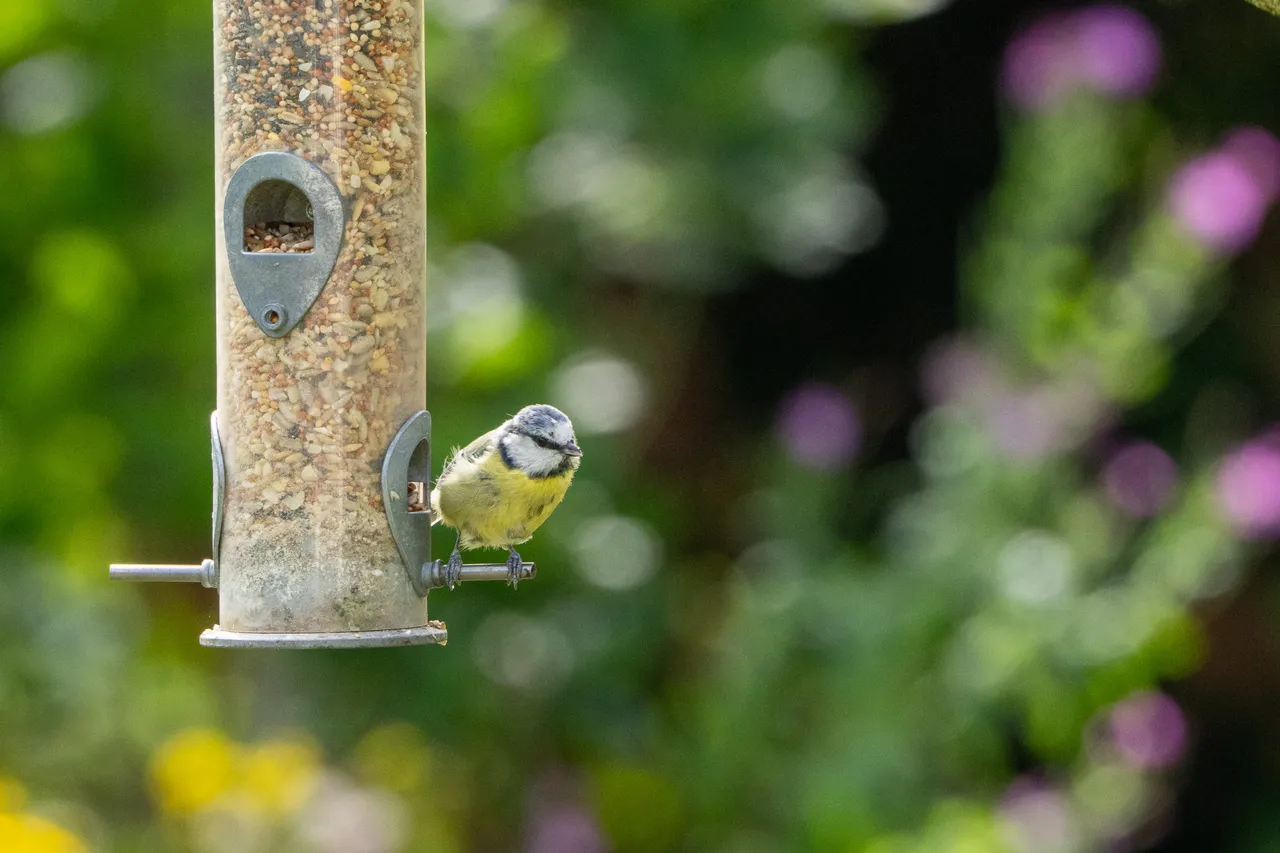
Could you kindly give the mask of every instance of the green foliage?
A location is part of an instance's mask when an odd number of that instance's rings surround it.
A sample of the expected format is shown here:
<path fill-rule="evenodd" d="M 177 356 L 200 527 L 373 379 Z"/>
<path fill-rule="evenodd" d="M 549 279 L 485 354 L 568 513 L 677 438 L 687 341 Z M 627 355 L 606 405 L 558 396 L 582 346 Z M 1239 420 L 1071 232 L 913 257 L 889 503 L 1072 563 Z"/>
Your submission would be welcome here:
<path fill-rule="evenodd" d="M 1248 0 L 1254 5 L 1273 14 L 1280 15 L 1280 4 L 1275 3 L 1270 0 Z"/>
<path fill-rule="evenodd" d="M 387 834 L 376 851 L 411 850 L 824 851 L 989 853 L 1022 849 L 1016 800 L 1028 766 L 1071 828 L 1063 850 L 1102 850 L 1154 814 L 1166 768 L 1128 760 L 1105 733 L 1115 708 L 1195 669 L 1205 652 L 1195 606 L 1237 584 L 1251 552 L 1220 510 L 1213 453 L 1238 436 L 1188 437 L 1180 482 L 1150 519 L 1123 512 L 1099 484 L 1096 436 L 1182 383 L 1177 355 L 1218 307 L 1227 264 L 1167 212 L 1163 186 L 1185 152 L 1155 105 L 1080 92 L 1041 112 L 1004 117 L 1002 165 L 962 261 L 963 328 L 941 359 L 961 372 L 911 424 L 907 459 L 878 459 L 867 416 L 867 464 L 805 462 L 786 430 L 714 389 L 721 353 L 702 322 L 717 297 L 767 273 L 816 277 L 877 241 L 886 215 L 855 161 L 878 125 L 882 105 L 859 56 L 869 25 L 930 4 L 833 0 L 612 0 L 594 3 L 436 1 L 427 8 L 430 124 L 430 397 L 437 449 L 464 443 L 536 397 L 569 410 L 588 453 L 578 484 L 524 555 L 545 567 L 535 584 L 432 595 L 432 615 L 450 622 L 448 648 L 333 654 L 211 653 L 194 645 L 217 611 L 208 591 L 108 587 L 109 560 L 196 561 L 208 555 L 207 410 L 213 406 L 212 191 L 208 8 L 166 0 L 0 4 L 0 155 L 22 182 L 0 197 L 0 267 L 13 286 L 0 314 L 0 818 L 17 811 L 4 780 L 101 850 L 328 850 L 344 815 Z M 22 62 L 55 56 L 86 108 L 39 129 L 16 118 L 4 82 Z M 1161 432 L 1182 435 L 1181 414 L 1164 412 Z"/>

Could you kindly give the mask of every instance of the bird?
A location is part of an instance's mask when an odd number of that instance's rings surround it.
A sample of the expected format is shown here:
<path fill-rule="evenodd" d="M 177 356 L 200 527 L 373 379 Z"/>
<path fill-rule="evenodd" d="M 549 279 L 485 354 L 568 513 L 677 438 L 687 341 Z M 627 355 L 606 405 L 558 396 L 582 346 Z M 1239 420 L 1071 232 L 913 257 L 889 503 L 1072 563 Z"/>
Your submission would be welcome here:
<path fill-rule="evenodd" d="M 457 541 L 444 569 L 444 583 L 452 589 L 460 579 L 462 564 L 461 549 L 504 548 L 510 553 L 507 562 L 508 584 L 517 587 L 524 563 L 514 546 L 527 542 L 563 499 L 579 467 L 583 453 L 577 442 L 571 419 L 555 407 L 541 403 L 524 407 L 501 425 L 461 448 L 453 449 L 429 497 L 433 524 L 440 523 L 457 531 Z"/>

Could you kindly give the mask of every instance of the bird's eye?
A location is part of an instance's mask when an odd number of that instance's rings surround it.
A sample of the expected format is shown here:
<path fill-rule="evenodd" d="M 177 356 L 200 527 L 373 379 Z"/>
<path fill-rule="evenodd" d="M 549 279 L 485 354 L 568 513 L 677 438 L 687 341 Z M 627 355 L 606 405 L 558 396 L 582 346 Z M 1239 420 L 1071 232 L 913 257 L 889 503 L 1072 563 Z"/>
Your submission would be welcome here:
<path fill-rule="evenodd" d="M 550 447 L 550 442 L 546 439 L 542 437 L 538 436 L 531 436 L 532 440 L 539 446 L 545 448 Z"/>

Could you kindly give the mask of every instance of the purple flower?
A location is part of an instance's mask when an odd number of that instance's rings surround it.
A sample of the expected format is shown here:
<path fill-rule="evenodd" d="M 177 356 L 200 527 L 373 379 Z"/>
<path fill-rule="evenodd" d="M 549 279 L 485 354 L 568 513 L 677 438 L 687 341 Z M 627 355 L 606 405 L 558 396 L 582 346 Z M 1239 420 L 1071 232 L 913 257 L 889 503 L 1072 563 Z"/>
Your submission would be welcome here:
<path fill-rule="evenodd" d="M 529 834 L 525 849 L 527 853 L 605 853 L 607 848 L 601 832 L 592 816 L 577 806 L 570 804 L 562 804 L 545 809 L 537 816 Z"/>
<path fill-rule="evenodd" d="M 1141 518 L 1153 516 L 1165 506 L 1176 487 L 1178 476 L 1177 466 L 1167 453 L 1153 443 L 1141 442 L 1127 445 L 1114 454 L 1106 463 L 1103 470 L 1103 481 L 1107 492 L 1113 503 L 1130 515 Z"/>
<path fill-rule="evenodd" d="M 1077 79 L 1070 47 L 1068 17 L 1063 15 L 1048 15 L 1015 36 L 1006 50 L 1002 71 L 1002 87 L 1007 98 L 1016 106 L 1026 109 L 1040 109 L 1052 105 L 1073 88 Z"/>
<path fill-rule="evenodd" d="M 1002 87 L 1009 101 L 1024 109 L 1041 109 L 1053 106 L 1069 93 L 1083 87 L 1117 98 L 1137 97 L 1149 91 L 1161 67 L 1161 46 L 1156 32 L 1144 17 L 1128 7 L 1112 4 L 1099 4 L 1068 14 L 1052 14 L 1044 17 L 1015 36 L 1007 48 L 1002 69 Z"/>
<path fill-rule="evenodd" d="M 535 778 L 529 789 L 527 813 L 529 817 L 525 838 L 524 853 L 604 853 L 608 848 L 601 830 L 592 814 L 580 804 L 582 782 L 580 772 L 574 768 L 553 766 L 546 769 Z"/>
<path fill-rule="evenodd" d="M 1251 176 L 1255 182 L 1272 201 L 1280 190 L 1280 140 L 1263 128 L 1249 126 L 1235 129 L 1223 143 L 1222 150 L 1233 157 Z"/>
<path fill-rule="evenodd" d="M 1084 8 L 1073 17 L 1075 46 L 1079 73 L 1082 79 L 1098 91 L 1117 97 L 1137 97 L 1149 91 L 1161 67 L 1161 46 L 1155 31 L 1149 22 L 1133 9 L 1119 5 L 1107 4 Z"/>
<path fill-rule="evenodd" d="M 1175 220 L 1193 237 L 1208 249 L 1228 253 L 1240 250 L 1254 240 L 1260 228 L 1268 206 L 1268 194 L 1240 160 L 1228 153 L 1220 151 L 1206 154 L 1187 163 L 1172 177 L 1168 192 L 1168 206 Z"/>
<path fill-rule="evenodd" d="M 1247 444 L 1227 457 L 1218 470 L 1216 488 L 1219 505 L 1226 517 L 1242 536 L 1249 538 L 1262 538 L 1280 534 L 1280 448 L 1265 439 Z"/>
<path fill-rule="evenodd" d="M 861 432 L 856 410 L 852 402 L 837 389 L 823 384 L 811 383 L 802 386 L 791 393 L 781 406 L 777 429 L 791 458 L 799 464 L 818 471 L 836 470 L 848 464 L 857 451 Z"/>
<path fill-rule="evenodd" d="M 1132 766 L 1144 769 L 1165 768 L 1177 762 L 1185 750 L 1187 738 L 1187 725 L 1181 709 L 1171 698 L 1159 692 L 1139 692 L 1117 704 L 1111 710 L 1108 729 L 1113 743 L 1123 759 Z"/>

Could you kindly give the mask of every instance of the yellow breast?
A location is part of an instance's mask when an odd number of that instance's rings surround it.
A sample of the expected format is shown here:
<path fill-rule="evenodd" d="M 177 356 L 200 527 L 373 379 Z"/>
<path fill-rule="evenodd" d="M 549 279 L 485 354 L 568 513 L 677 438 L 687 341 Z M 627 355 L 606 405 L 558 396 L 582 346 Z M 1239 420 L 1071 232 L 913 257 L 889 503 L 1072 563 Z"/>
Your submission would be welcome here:
<path fill-rule="evenodd" d="M 561 476 L 534 479 L 518 469 L 508 468 L 496 451 L 477 461 L 459 461 L 438 484 L 438 509 L 443 523 L 460 531 L 462 548 L 503 547 L 528 541 L 536 529 L 543 524 L 562 500 L 573 478 L 573 470 Z"/>

